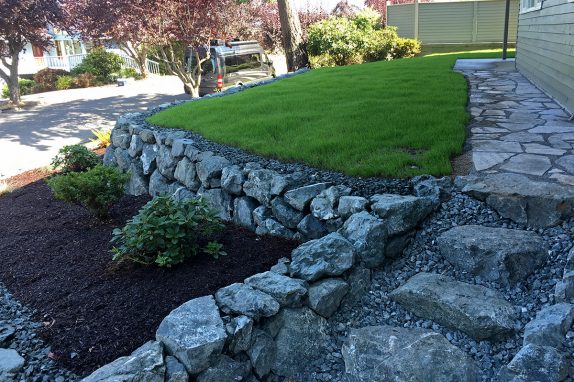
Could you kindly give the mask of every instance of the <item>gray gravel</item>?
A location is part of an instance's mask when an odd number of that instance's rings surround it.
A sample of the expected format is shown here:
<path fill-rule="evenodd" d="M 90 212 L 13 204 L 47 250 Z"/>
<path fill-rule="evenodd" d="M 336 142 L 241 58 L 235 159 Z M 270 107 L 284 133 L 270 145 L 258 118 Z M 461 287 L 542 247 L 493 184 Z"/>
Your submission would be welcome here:
<path fill-rule="evenodd" d="M 343 381 L 344 365 L 340 350 L 349 328 L 359 328 L 372 325 L 391 325 L 409 328 L 418 327 L 432 329 L 444 335 L 452 344 L 457 346 L 475 359 L 481 371 L 481 378 L 485 381 L 493 381 L 500 368 L 508 363 L 521 348 L 524 327 L 542 307 L 553 304 L 554 300 L 553 292 L 555 284 L 561 279 L 568 252 L 573 245 L 574 229 L 574 219 L 558 227 L 543 229 L 534 229 L 525 227 L 502 218 L 483 203 L 461 194 L 454 194 L 451 200 L 443 204 L 439 211 L 426 221 L 401 258 L 379 269 L 374 271 L 371 291 L 364 297 L 363 301 L 341 309 L 329 319 L 330 329 L 330 342 L 320 358 L 311 362 L 301 380 L 308 381 Z M 522 309 L 519 321 L 515 323 L 518 330 L 517 334 L 502 342 L 476 341 L 461 332 L 446 328 L 432 322 L 419 319 L 402 308 L 388 297 L 389 292 L 401 285 L 418 272 L 434 272 L 448 275 L 464 282 L 483 285 L 501 291 L 507 300 Z M 540 234 L 551 249 L 548 262 L 525 281 L 513 287 L 505 287 L 458 272 L 441 258 L 435 240 L 440 234 L 453 227 L 467 224 L 478 224 L 486 226 L 534 230 Z M 574 354 L 574 332 L 570 331 L 567 337 L 569 354 Z"/>
<path fill-rule="evenodd" d="M 38 330 L 42 327 L 41 323 L 35 322 L 32 318 L 33 312 L 23 306 L 17 301 L 13 297 L 4 286 L 0 283 L 0 327 L 4 325 L 9 325 L 16 329 L 15 335 L 4 347 L 16 350 L 25 360 L 24 368 L 11 380 L 18 382 L 72 382 L 80 379 L 69 371 L 62 369 L 51 359 L 48 356 L 50 349 L 38 336 Z M 10 380 L 1 382 L 12 382 Z"/>

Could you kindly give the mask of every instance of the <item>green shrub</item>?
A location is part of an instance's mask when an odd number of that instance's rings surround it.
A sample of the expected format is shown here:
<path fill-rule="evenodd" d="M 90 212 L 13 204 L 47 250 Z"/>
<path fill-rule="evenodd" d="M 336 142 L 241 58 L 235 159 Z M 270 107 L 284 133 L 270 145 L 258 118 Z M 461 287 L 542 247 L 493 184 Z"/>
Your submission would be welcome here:
<path fill-rule="evenodd" d="M 81 205 L 89 210 L 99 219 L 103 219 L 107 217 L 110 209 L 124 194 L 124 188 L 129 179 L 130 175 L 122 173 L 118 168 L 99 165 L 85 172 L 76 172 L 63 175 L 58 175 L 48 180 L 48 184 L 52 190 L 56 198 L 69 202 Z"/>
<path fill-rule="evenodd" d="M 107 148 L 111 143 L 111 134 L 112 130 L 110 129 L 99 129 L 101 130 L 92 129 L 91 131 L 95 138 L 91 140 L 93 143 L 97 143 L 98 147 L 101 148 Z"/>
<path fill-rule="evenodd" d="M 93 86 L 95 86 L 97 82 L 96 78 L 93 74 L 87 73 L 82 73 L 77 75 L 76 75 L 74 79 L 75 85 L 76 87 L 81 88 L 87 88 Z"/>
<path fill-rule="evenodd" d="M 71 76 L 66 75 L 64 76 L 59 77 L 56 83 L 56 89 L 59 90 L 64 90 L 73 88 L 75 85 L 75 78 Z"/>
<path fill-rule="evenodd" d="M 119 76 L 119 77 L 126 78 L 133 78 L 137 80 L 142 78 L 140 74 L 136 69 L 132 68 L 124 68 L 120 71 Z"/>
<path fill-rule="evenodd" d="M 54 169 L 60 169 L 63 173 L 76 172 L 84 172 L 100 164 L 100 160 L 98 156 L 83 145 L 78 144 L 76 145 L 68 145 L 61 148 L 56 156 L 52 160 L 51 164 Z"/>
<path fill-rule="evenodd" d="M 18 82 L 20 89 L 20 95 L 27 95 L 32 94 L 34 93 L 36 89 L 36 85 L 35 81 L 26 79 L 19 79 Z M 5 98 L 9 98 L 10 94 L 9 89 L 7 84 L 3 84 L 5 85 L 2 88 L 2 97 Z"/>
<path fill-rule="evenodd" d="M 90 51 L 81 63 L 72 70 L 72 74 L 76 75 L 84 73 L 88 73 L 93 75 L 99 80 L 103 82 L 110 82 L 112 74 L 120 71 L 124 62 L 121 57 L 114 53 L 106 51 L 103 47 L 96 47 Z"/>
<path fill-rule="evenodd" d="M 415 40 L 398 38 L 396 27 L 382 27 L 380 17 L 377 13 L 368 8 L 349 18 L 343 17 L 332 17 L 309 26 L 307 47 L 312 67 L 343 65 L 405 57 L 411 57 L 420 51 L 420 43 Z"/>
<path fill-rule="evenodd" d="M 223 225 L 213 210 L 208 207 L 203 199 L 186 199 L 178 201 L 168 196 L 159 196 L 146 204 L 135 217 L 130 220 L 123 229 L 114 230 L 112 241 L 115 245 L 113 249 L 113 259 L 117 261 L 127 260 L 138 263 L 145 264 L 155 263 L 162 267 L 168 267 L 184 262 L 187 258 L 197 255 L 199 251 L 199 241 L 222 229 Z M 203 251 L 215 257 L 225 254 L 218 243 L 211 242 L 206 245 Z"/>
<path fill-rule="evenodd" d="M 393 58 L 404 58 L 413 57 L 421 52 L 421 43 L 417 40 L 405 38 L 398 38 L 396 42 L 396 46 L 394 47 L 393 54 Z"/>
<path fill-rule="evenodd" d="M 38 71 L 34 76 L 34 80 L 36 83 L 39 91 L 52 91 L 57 89 L 57 82 L 59 77 L 69 75 L 70 73 L 64 70 L 60 69 L 53 69 L 48 68 Z"/>

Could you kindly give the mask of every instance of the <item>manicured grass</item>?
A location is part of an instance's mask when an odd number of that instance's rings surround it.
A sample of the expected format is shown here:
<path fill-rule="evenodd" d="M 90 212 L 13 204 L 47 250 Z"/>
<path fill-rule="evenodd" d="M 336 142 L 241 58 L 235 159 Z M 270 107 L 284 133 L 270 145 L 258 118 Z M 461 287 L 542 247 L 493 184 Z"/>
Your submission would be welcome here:
<path fill-rule="evenodd" d="M 450 158 L 461 153 L 465 137 L 465 125 L 469 118 L 467 111 L 467 84 L 462 74 L 453 72 L 452 68 L 457 58 L 478 58 L 499 57 L 498 51 L 489 51 L 439 54 L 416 58 L 342 67 L 317 69 L 305 74 L 222 98 L 209 99 L 182 105 L 152 116 L 148 121 L 159 126 L 192 130 L 211 140 L 240 147 L 254 153 L 290 161 L 301 161 L 314 166 L 340 171 L 350 175 L 371 176 L 406 177 L 421 174 L 445 175 L 452 173 Z"/>

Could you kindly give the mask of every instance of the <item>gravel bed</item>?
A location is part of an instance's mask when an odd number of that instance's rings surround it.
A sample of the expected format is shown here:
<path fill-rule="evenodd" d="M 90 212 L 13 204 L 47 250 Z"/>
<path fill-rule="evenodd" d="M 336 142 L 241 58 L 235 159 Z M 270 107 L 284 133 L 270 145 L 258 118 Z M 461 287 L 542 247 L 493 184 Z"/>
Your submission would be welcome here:
<path fill-rule="evenodd" d="M 554 303 L 554 286 L 561 279 L 568 252 L 573 245 L 574 229 L 574 219 L 554 228 L 542 229 L 528 228 L 501 217 L 483 203 L 462 194 L 454 194 L 451 200 L 443 204 L 439 211 L 426 221 L 402 257 L 380 269 L 374 271 L 371 289 L 361 302 L 341 308 L 329 321 L 330 342 L 320 358 L 313 361 L 302 376 L 302 381 L 344 381 L 344 364 L 341 354 L 341 348 L 349 329 L 377 325 L 389 325 L 408 328 L 420 327 L 434 330 L 442 334 L 454 345 L 466 352 L 475 360 L 481 372 L 481 380 L 486 381 L 494 380 L 500 368 L 509 363 L 522 346 L 522 336 L 524 327 L 543 307 Z M 481 285 L 499 290 L 508 301 L 521 308 L 520 322 L 516 322 L 517 334 L 502 342 L 477 341 L 458 331 L 446 328 L 427 320 L 419 319 L 389 299 L 388 294 L 419 272 L 431 272 L 444 274 L 464 282 Z M 441 233 L 455 226 L 470 224 L 535 231 L 543 237 L 551 252 L 548 262 L 526 280 L 513 287 L 503 287 L 454 270 L 439 254 L 436 239 Z M 574 354 L 574 332 L 570 331 L 567 336 L 568 353 Z M 574 368 L 571 367 L 570 377 L 574 377 Z"/>
<path fill-rule="evenodd" d="M 38 331 L 43 325 L 32 320 L 33 312 L 16 301 L 4 286 L 0 283 L 0 327 L 4 325 L 8 325 L 16 329 L 15 336 L 10 342 L 7 348 L 16 350 L 25 360 L 24 368 L 14 377 L 13 381 L 24 382 L 72 382 L 80 379 L 72 373 L 59 367 L 53 360 L 49 358 L 50 348 L 38 337 Z"/>
<path fill-rule="evenodd" d="M 199 151 L 211 151 L 215 154 L 225 157 L 234 164 L 242 164 L 250 162 L 257 163 L 263 167 L 284 174 L 296 174 L 298 178 L 304 179 L 306 183 L 329 182 L 339 185 L 344 185 L 352 189 L 354 195 L 367 197 L 375 194 L 388 193 L 406 195 L 412 194 L 412 188 L 409 179 L 388 179 L 371 177 L 367 178 L 348 176 L 338 172 L 315 168 L 299 162 L 289 162 L 266 158 L 243 150 L 239 148 L 212 142 L 193 132 L 181 130 L 187 138 L 193 139 Z M 148 123 L 145 119 L 162 110 L 155 108 L 133 119 L 143 127 L 154 130 L 159 129 Z"/>

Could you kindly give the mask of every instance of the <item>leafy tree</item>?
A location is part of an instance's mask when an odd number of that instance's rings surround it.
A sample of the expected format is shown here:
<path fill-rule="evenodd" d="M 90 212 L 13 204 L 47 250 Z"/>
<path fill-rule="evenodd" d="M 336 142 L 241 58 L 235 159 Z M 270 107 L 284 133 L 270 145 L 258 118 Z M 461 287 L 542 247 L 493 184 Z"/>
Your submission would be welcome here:
<path fill-rule="evenodd" d="M 62 20 L 61 8 L 58 0 L 0 0 L 0 76 L 8 86 L 11 104 L 20 104 L 21 98 L 18 82 L 18 74 L 19 56 L 25 47 L 29 43 L 42 49 L 46 49 L 52 44 L 48 31 L 48 25 L 58 25 Z"/>

